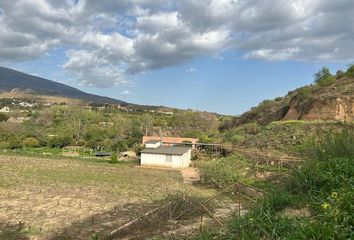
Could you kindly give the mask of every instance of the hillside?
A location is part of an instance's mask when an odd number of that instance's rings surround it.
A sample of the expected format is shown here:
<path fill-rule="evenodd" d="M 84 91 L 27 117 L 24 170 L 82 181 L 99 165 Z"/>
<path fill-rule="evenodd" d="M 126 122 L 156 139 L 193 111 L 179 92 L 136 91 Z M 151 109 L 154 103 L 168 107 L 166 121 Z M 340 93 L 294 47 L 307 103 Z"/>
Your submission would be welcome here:
<path fill-rule="evenodd" d="M 124 105 L 128 104 L 119 100 L 87 93 L 66 85 L 39 77 L 13 70 L 8 68 L 0 67 L 0 92 L 9 92 L 13 91 L 18 92 L 24 92 L 39 95 L 43 95 L 63 97 L 78 99 L 86 101 L 90 101 L 96 103 L 110 103 Z"/>
<path fill-rule="evenodd" d="M 240 116 L 233 119 L 232 127 L 254 122 L 262 125 L 266 125 L 273 121 L 288 120 L 335 120 L 350 121 L 354 120 L 354 76 L 352 72 L 354 68 L 353 66 L 348 68 L 346 73 L 340 71 L 334 76 L 330 76 L 331 80 L 325 84 L 314 84 L 302 87 L 290 92 L 285 96 L 276 98 L 272 100 L 265 100 L 257 106 L 246 112 Z"/>

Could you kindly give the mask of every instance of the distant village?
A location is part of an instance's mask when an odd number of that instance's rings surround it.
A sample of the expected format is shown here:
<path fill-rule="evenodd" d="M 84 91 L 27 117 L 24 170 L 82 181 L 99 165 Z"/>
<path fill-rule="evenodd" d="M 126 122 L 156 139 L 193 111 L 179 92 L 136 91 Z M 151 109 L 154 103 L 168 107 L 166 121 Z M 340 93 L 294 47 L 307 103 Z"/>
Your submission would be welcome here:
<path fill-rule="evenodd" d="M 69 105 L 65 102 L 58 103 L 54 102 L 33 101 L 23 101 L 23 99 L 18 99 L 14 98 L 8 99 L 4 98 L 0 98 L 0 113 L 10 113 L 14 112 L 27 113 L 31 110 L 37 109 L 48 108 L 54 106 L 62 106 Z M 109 109 L 114 109 L 119 110 L 123 112 L 148 112 L 153 114 L 174 115 L 174 112 L 168 109 L 164 110 L 156 109 L 150 109 L 147 106 L 145 110 L 143 107 L 131 107 L 128 105 L 124 105 L 108 103 L 93 103 L 87 102 L 89 103 L 85 103 L 83 107 L 86 109 L 89 109 L 103 111 Z M 13 121 L 20 122 L 26 119 L 24 118 L 18 118 L 16 119 L 9 119 L 9 121 Z"/>

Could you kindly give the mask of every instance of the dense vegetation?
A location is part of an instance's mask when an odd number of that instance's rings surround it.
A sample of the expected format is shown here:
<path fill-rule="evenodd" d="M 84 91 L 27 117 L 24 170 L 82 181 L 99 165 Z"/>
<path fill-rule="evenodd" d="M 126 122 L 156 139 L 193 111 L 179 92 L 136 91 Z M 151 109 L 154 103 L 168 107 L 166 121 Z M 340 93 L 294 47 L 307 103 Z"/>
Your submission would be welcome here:
<path fill-rule="evenodd" d="M 80 107 L 58 106 L 54 106 L 49 108 L 33 109 L 25 113 L 18 111 L 7 114 L 1 114 L 1 119 L 6 120 L 11 117 L 14 119 L 21 117 L 26 119 L 23 122 L 5 121 L 0 122 L 0 148 L 6 149 L 33 148 L 43 147 L 52 148 L 62 148 L 66 146 L 73 145 L 82 146 L 88 149 L 96 150 L 115 151 L 123 151 L 127 149 L 133 149 L 138 150 L 141 143 L 141 139 L 144 134 L 157 135 L 171 135 L 191 137 L 196 137 L 204 141 L 214 141 L 217 136 L 217 130 L 219 122 L 218 118 L 213 114 L 201 112 L 187 111 L 180 111 L 176 112 L 171 116 L 162 114 L 144 113 L 128 113 L 112 109 L 85 109 Z"/>
<path fill-rule="evenodd" d="M 245 216 L 233 218 L 228 224 L 226 231 L 222 232 L 210 230 L 199 235 L 194 239 L 320 239 L 353 239 L 354 235 L 354 147 L 354 128 L 348 128 L 341 131 L 332 132 L 325 134 L 315 135 L 306 145 L 308 160 L 298 169 L 293 171 L 286 184 L 275 186 L 273 191 L 267 193 L 265 197 L 256 202 Z"/>
<path fill-rule="evenodd" d="M 199 172 L 201 176 L 201 183 L 207 185 L 212 186 L 218 188 L 224 188 L 231 185 L 239 180 L 243 180 L 249 178 L 252 173 L 248 160 L 241 156 L 236 154 L 228 157 L 219 158 L 208 161 L 201 161 L 198 165 Z"/>

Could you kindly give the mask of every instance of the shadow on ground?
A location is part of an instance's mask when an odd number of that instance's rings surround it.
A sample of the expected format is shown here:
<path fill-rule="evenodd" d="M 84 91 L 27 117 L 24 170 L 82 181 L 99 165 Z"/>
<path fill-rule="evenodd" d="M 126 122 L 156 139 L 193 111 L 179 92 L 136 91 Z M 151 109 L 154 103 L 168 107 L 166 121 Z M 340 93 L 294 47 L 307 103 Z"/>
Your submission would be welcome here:
<path fill-rule="evenodd" d="M 27 236 L 28 232 L 22 228 L 21 223 L 17 225 L 14 225 L 0 224 L 0 239 L 12 240 L 27 240 L 31 239 Z"/>
<path fill-rule="evenodd" d="M 70 240 L 83 239 L 102 240 L 125 239 L 136 240 L 145 239 L 149 239 L 155 236 L 169 235 L 168 239 L 173 239 L 175 238 L 171 232 L 183 225 L 188 225 L 194 221 L 194 212 L 188 214 L 183 210 L 181 211 L 174 206 L 164 204 L 170 207 L 157 208 L 161 206 L 161 204 L 150 203 L 152 204 L 127 204 L 119 209 L 114 209 L 94 215 L 80 221 L 74 222 L 69 226 L 62 229 L 58 232 L 49 236 L 42 236 L 43 239 L 54 240 Z M 108 234 L 123 225 L 134 219 L 139 219 L 139 220 L 112 235 Z M 142 214 L 154 209 L 159 209 L 146 216 Z M 176 219 L 176 213 L 178 216 Z"/>

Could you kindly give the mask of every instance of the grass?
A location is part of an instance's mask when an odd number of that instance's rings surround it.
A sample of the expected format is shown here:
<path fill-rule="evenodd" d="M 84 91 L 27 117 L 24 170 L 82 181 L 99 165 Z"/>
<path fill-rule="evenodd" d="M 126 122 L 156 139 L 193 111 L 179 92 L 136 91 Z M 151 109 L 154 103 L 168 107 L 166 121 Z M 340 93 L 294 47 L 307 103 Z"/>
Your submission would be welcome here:
<path fill-rule="evenodd" d="M 201 177 L 201 183 L 219 188 L 223 188 L 228 186 L 234 183 L 239 180 L 248 179 L 248 175 L 252 172 L 250 163 L 246 159 L 239 155 L 231 155 L 233 156 L 209 160 L 211 161 L 203 161 L 198 163 L 198 166 Z"/>
<path fill-rule="evenodd" d="M 354 127 L 353 122 L 329 121 L 312 121 L 292 120 L 287 121 L 281 121 L 273 122 L 262 128 L 257 134 L 253 135 L 249 135 L 242 144 L 247 147 L 262 149 L 274 150 L 294 155 L 299 155 L 303 152 L 299 152 L 307 143 L 309 138 L 313 135 L 333 133 L 344 129 Z"/>
<path fill-rule="evenodd" d="M 12 155 L 31 156 L 49 158 L 69 158 L 67 159 L 74 158 L 97 158 L 94 153 L 91 153 L 87 150 L 81 150 L 79 151 L 80 155 L 78 156 L 64 156 L 62 155 L 64 151 L 68 151 L 66 150 L 61 148 L 45 147 L 39 147 L 37 148 L 30 148 L 10 149 L 3 149 L 1 150 L 1 154 Z"/>
<path fill-rule="evenodd" d="M 309 159 L 298 169 L 293 171 L 286 184 L 281 187 L 274 186 L 275 190 L 270 192 L 251 207 L 248 213 L 241 217 L 235 217 L 229 221 L 226 231 L 221 231 L 208 229 L 193 239 L 218 239 L 222 240 L 231 239 L 327 239 L 354 239 L 354 157 L 353 153 L 354 139 L 354 130 L 346 127 L 344 130 L 318 135 L 307 144 Z"/>

